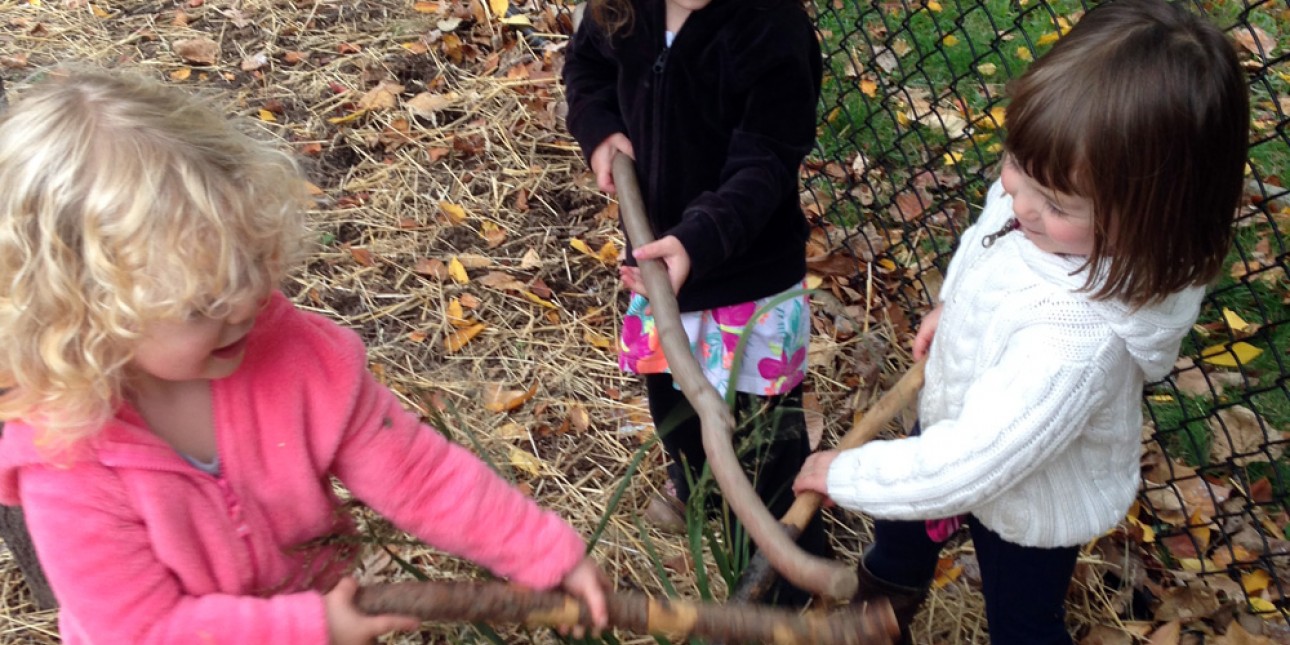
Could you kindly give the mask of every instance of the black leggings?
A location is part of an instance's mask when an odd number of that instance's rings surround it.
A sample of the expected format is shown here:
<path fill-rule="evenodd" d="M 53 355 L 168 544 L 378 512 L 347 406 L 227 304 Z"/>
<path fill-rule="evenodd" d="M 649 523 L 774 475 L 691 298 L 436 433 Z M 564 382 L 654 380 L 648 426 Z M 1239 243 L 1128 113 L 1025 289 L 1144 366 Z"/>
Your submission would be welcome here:
<path fill-rule="evenodd" d="M 741 456 L 745 470 L 759 495 L 772 515 L 777 518 L 787 512 L 794 499 L 792 484 L 810 450 L 802 404 L 802 388 L 800 384 L 790 392 L 781 396 L 766 397 L 743 393 L 736 393 L 736 422 L 739 426 L 734 438 L 736 451 L 743 442 L 751 440 L 756 446 Z M 670 461 L 667 471 L 681 501 L 688 502 L 690 494 L 689 481 L 698 479 L 706 462 L 702 441 L 700 421 L 684 394 L 675 388 L 670 374 L 650 374 L 645 376 L 650 412 Z M 826 557 L 831 556 L 831 549 L 818 513 L 797 541 L 807 552 Z M 774 433 L 765 443 L 757 444 L 756 439 L 749 436 L 750 431 L 759 427 L 773 429 Z M 779 595 L 784 602 L 798 604 L 805 599 L 797 589 L 785 589 Z"/>
<path fill-rule="evenodd" d="M 991 645 L 1070 645 L 1072 640 L 1065 624 L 1065 601 L 1079 550 L 1078 546 L 1051 548 L 1026 547 L 1007 541 L 983 525 L 972 515 L 967 518 L 980 569 Z M 927 588 L 932 582 L 943 543 L 934 541 L 928 536 L 925 521 L 874 520 L 875 540 L 864 555 L 865 568 L 874 576 L 891 583 L 914 588 Z"/>

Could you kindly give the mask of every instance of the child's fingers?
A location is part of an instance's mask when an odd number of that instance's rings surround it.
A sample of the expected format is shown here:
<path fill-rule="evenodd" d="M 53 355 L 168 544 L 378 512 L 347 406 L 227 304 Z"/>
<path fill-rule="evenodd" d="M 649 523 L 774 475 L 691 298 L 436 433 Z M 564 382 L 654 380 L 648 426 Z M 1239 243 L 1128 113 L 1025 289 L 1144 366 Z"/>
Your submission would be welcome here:
<path fill-rule="evenodd" d="M 414 617 L 390 614 L 392 615 L 386 615 L 370 616 L 367 625 L 370 632 L 373 637 L 396 631 L 413 631 L 419 628 L 421 624 L 420 620 Z"/>

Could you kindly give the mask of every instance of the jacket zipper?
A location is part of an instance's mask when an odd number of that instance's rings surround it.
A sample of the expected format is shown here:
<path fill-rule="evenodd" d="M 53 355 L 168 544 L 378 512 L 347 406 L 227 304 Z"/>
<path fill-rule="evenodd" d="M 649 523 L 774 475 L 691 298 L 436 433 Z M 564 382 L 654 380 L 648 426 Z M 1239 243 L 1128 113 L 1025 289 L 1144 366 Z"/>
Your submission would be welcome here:
<path fill-rule="evenodd" d="M 654 223 L 660 215 L 659 186 L 661 182 L 662 172 L 661 156 L 665 131 L 662 116 L 664 85 L 664 77 L 668 55 L 671 47 L 666 44 L 652 66 L 654 91 L 653 98 L 654 144 L 652 153 L 650 173 L 648 184 L 650 188 L 649 207 L 647 214 L 651 229 L 654 234 L 659 234 Z"/>
<path fill-rule="evenodd" d="M 1010 232 L 1016 230 L 1020 227 L 1019 221 L 1014 216 L 1006 221 L 1004 225 L 997 231 L 982 238 L 982 246 L 988 248 L 992 246 L 996 240 Z"/>

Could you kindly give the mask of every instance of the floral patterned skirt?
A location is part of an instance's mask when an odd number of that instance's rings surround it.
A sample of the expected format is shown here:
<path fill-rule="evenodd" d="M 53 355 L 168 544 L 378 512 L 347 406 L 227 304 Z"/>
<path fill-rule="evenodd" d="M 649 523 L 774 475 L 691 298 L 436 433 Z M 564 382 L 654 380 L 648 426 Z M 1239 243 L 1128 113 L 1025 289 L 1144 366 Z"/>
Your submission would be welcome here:
<path fill-rule="evenodd" d="M 736 391 L 766 396 L 788 393 L 804 379 L 810 328 L 809 301 L 803 284 L 779 294 L 749 302 L 702 311 L 682 313 L 681 320 L 693 353 L 710 383 L 724 396 L 733 382 Z M 637 374 L 664 373 L 668 369 L 648 300 L 638 294 L 633 294 L 623 320 L 619 359 L 621 370 Z M 738 374 L 734 374 L 734 359 L 742 333 L 748 336 Z M 763 310 L 768 303 L 790 292 L 794 294 Z"/>

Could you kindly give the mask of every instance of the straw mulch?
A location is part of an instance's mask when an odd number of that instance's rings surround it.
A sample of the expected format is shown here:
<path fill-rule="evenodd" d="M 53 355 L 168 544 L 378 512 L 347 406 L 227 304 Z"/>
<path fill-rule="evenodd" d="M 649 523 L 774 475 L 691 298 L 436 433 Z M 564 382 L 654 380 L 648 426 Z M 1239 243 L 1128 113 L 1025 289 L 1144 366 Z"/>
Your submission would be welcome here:
<path fill-rule="evenodd" d="M 613 206 L 598 191 L 563 126 L 558 70 L 568 20 L 551 5 L 519 5 L 534 26 L 508 26 L 482 4 L 401 0 L 277 0 L 87 3 L 83 0 L 0 0 L 0 69 L 12 100 L 59 64 L 97 65 L 133 71 L 211 93 L 237 114 L 296 151 L 314 188 L 311 210 L 317 245 L 284 289 L 300 304 L 358 330 L 369 345 L 372 369 L 414 409 L 493 462 L 543 504 L 557 510 L 590 536 L 635 453 L 652 432 L 637 382 L 619 372 L 611 345 L 624 295 L 616 279 L 617 250 L 622 246 Z M 811 350 L 812 425 L 831 438 L 902 368 L 909 333 L 875 314 L 847 334 L 835 333 L 835 316 L 821 306 Z M 663 589 L 648 548 L 657 550 L 680 594 L 699 595 L 681 538 L 649 530 L 646 545 L 636 518 L 664 478 L 659 449 L 648 454 L 608 522 L 595 554 L 619 588 Z M 968 572 L 933 594 L 916 632 L 922 642 L 985 643 L 981 602 Z M 0 555 L 0 642 L 57 643 L 54 612 L 36 612 L 7 551 Z M 483 575 L 468 564 L 399 538 L 379 521 L 371 521 L 368 535 L 433 577 L 464 578 Z M 852 562 L 866 529 L 859 518 L 849 515 L 836 529 L 840 557 Z M 371 548 L 360 576 L 366 581 L 404 577 L 387 553 Z M 469 628 L 447 625 L 393 642 L 438 642 L 471 637 Z M 1094 588 L 1075 610 L 1077 623 L 1108 623 Z M 551 636 L 497 627 L 510 641 L 546 641 Z M 962 547 L 946 552 L 950 564 L 969 551 Z M 877 312 L 871 292 L 859 309 Z M 718 598 L 726 592 L 717 575 L 711 575 Z"/>

